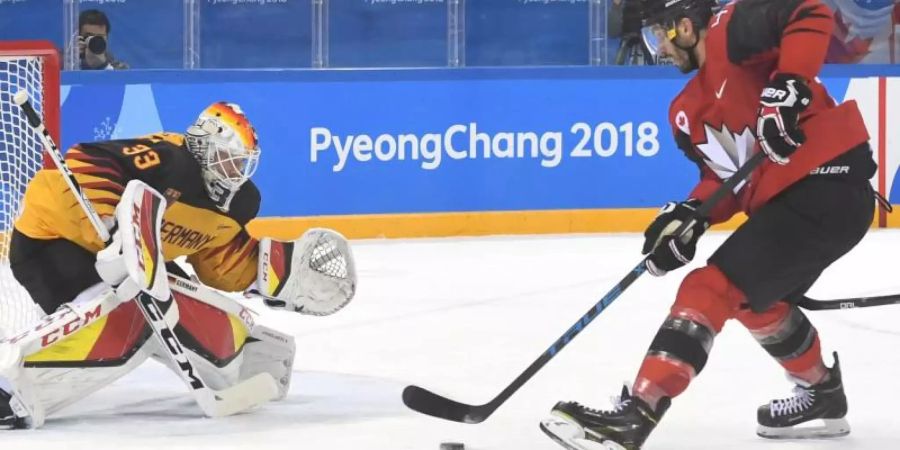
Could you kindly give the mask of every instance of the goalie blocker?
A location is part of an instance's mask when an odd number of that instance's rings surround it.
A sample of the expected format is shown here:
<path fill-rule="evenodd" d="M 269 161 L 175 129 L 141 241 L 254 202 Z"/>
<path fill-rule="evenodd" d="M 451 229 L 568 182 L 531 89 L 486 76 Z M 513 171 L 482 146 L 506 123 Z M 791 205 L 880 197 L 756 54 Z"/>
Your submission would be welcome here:
<path fill-rule="evenodd" d="M 289 390 L 295 347 L 292 337 L 254 323 L 251 312 L 233 299 L 189 280 L 169 275 L 167 283 L 153 280 L 165 280 L 165 266 L 154 261 L 149 251 L 153 243 L 121 237 L 121 230 L 112 245 L 98 255 L 97 269 L 104 280 L 117 286 L 114 291 L 105 284 L 96 285 L 28 329 L 0 342 L 0 425 L 9 428 L 38 427 L 45 417 L 99 389 L 132 370 L 149 357 L 154 357 L 184 376 L 187 363 L 187 379 L 199 381 L 215 392 L 217 403 L 228 394 L 237 394 L 234 402 L 217 410 L 229 414 L 274 398 L 283 398 Z M 348 303 L 355 291 L 356 280 L 352 256 L 345 238 L 329 230 L 310 230 L 300 240 L 286 243 L 265 239 L 267 258 L 258 266 L 267 268 L 263 292 L 267 304 L 276 308 L 316 314 L 331 314 Z M 154 295 L 164 329 L 172 329 L 173 339 L 152 339 L 153 331 L 136 302 L 130 301 L 138 291 Z M 134 201 L 134 191 L 159 195 L 143 183 L 132 181 L 116 211 L 140 211 Z M 231 392 L 239 384 L 248 384 L 254 389 Z M 158 301 L 171 288 L 172 301 Z M 119 223 L 141 224 L 140 220 L 130 221 L 119 216 Z M 277 380 L 271 385 L 254 381 Z M 179 354 L 185 355 L 187 361 L 179 361 Z M 172 355 L 173 340 L 178 354 Z M 139 226 L 131 230 L 143 232 Z"/>

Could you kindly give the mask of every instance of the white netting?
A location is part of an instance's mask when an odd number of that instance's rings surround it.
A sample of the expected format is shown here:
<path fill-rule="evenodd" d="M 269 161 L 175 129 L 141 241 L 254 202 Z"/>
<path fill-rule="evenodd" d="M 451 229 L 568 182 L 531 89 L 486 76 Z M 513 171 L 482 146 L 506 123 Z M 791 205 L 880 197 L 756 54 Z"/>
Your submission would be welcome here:
<path fill-rule="evenodd" d="M 28 125 L 18 106 L 13 103 L 12 96 L 22 88 L 27 91 L 36 110 L 42 115 L 43 109 L 43 60 L 39 57 L 12 57 L 0 56 L 0 338 L 32 323 L 40 317 L 40 313 L 26 292 L 15 280 L 9 267 L 9 244 L 14 221 L 20 211 L 22 198 L 27 184 L 41 166 L 43 149 L 38 136 Z"/>

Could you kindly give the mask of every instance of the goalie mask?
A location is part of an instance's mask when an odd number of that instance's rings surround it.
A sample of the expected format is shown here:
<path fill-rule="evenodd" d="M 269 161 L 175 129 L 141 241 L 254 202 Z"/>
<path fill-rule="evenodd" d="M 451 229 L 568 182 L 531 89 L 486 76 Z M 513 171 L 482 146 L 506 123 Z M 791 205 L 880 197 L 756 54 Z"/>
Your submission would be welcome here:
<path fill-rule="evenodd" d="M 205 109 L 194 124 L 188 128 L 185 139 L 189 150 L 201 165 L 204 185 L 209 196 L 221 211 L 228 211 L 231 201 L 243 183 L 249 179 L 257 168 L 260 151 L 255 130 L 239 106 L 232 103 L 218 102 Z"/>

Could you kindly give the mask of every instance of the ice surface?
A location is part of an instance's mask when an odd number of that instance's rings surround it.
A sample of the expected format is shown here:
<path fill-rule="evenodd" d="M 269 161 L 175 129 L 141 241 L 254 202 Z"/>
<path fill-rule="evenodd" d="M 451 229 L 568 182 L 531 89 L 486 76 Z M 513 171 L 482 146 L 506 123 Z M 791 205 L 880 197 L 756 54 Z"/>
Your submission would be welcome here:
<path fill-rule="evenodd" d="M 631 380 L 650 341 L 667 312 L 685 269 L 658 280 L 646 274 L 489 419 L 480 425 L 455 424 L 414 413 L 403 406 L 399 395 L 405 384 L 414 383 L 467 403 L 486 403 L 523 370 L 639 261 L 640 235 L 635 234 L 354 241 L 360 279 L 358 296 L 342 313 L 322 318 L 271 311 L 256 303 L 259 322 L 295 335 L 298 349 L 293 387 L 287 399 L 244 415 L 215 420 L 205 418 L 174 374 L 152 361 L 111 386 L 63 411 L 39 430 L 2 433 L 3 449 L 189 449 L 436 450 L 443 441 L 463 441 L 468 450 L 559 450 L 538 428 L 538 422 L 558 399 L 573 399 L 604 408 L 625 380 Z M 791 387 L 782 372 L 737 322 L 729 324 L 717 339 L 709 363 L 684 396 L 678 398 L 645 449 L 883 449 L 900 447 L 900 417 L 895 413 L 900 371 L 900 305 L 854 310 L 810 313 L 826 351 L 840 350 L 850 408 L 851 436 L 835 441 L 773 442 L 755 437 L 755 408 L 772 397 L 789 396 Z M 900 247 L 900 231 L 872 231 L 855 251 L 829 269 L 809 295 L 820 298 L 900 293 L 896 256 Z M 697 260 L 704 260 L 727 235 L 721 232 L 702 238 Z"/>

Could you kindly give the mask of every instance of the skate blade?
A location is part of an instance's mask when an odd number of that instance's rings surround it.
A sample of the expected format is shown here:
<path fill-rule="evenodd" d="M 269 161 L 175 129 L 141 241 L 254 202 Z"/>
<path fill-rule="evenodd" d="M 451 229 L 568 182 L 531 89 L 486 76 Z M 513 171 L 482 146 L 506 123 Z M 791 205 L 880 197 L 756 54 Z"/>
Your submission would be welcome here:
<path fill-rule="evenodd" d="M 599 442 L 586 439 L 584 429 L 579 425 L 563 415 L 557 415 L 554 411 L 554 415 L 540 422 L 540 429 L 558 444 L 568 450 L 626 450 L 625 448 L 611 441 Z"/>
<path fill-rule="evenodd" d="M 773 439 L 825 439 L 845 436 L 850 433 L 850 425 L 844 417 L 839 419 L 818 419 L 791 427 L 768 427 L 760 425 L 757 430 L 757 435 L 764 438 Z"/>

